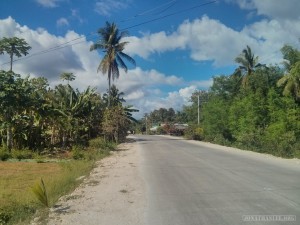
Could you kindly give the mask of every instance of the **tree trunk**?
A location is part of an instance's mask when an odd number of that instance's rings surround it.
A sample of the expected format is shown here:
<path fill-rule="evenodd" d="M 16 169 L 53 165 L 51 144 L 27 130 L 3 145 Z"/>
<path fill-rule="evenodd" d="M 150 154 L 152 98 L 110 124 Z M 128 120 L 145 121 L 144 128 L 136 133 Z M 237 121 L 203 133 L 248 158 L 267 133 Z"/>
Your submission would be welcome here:
<path fill-rule="evenodd" d="M 13 146 L 12 130 L 12 128 L 10 124 L 7 128 L 7 147 L 9 151 L 10 153 Z"/>
<path fill-rule="evenodd" d="M 10 71 L 12 72 L 13 56 L 13 51 L 11 51 L 10 56 Z"/>
<path fill-rule="evenodd" d="M 63 131 L 62 144 L 62 148 L 65 149 L 66 147 L 67 139 L 67 135 L 65 131 Z"/>
<path fill-rule="evenodd" d="M 56 135 L 55 125 L 53 125 L 51 129 L 51 145 L 54 146 L 57 139 L 55 133 Z"/>
<path fill-rule="evenodd" d="M 110 99 L 111 95 L 110 97 L 111 92 L 110 94 L 111 90 L 110 92 L 111 88 L 111 67 L 108 72 L 108 79 L 109 83 L 108 98 L 108 108 L 110 108 Z"/>

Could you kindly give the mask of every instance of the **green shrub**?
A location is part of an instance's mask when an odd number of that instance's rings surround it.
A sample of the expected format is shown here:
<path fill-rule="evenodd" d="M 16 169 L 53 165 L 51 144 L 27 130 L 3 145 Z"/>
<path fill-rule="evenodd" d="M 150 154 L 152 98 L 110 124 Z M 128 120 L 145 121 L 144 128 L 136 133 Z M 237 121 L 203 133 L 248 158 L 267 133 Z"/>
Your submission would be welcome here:
<path fill-rule="evenodd" d="M 49 202 L 48 197 L 46 189 L 45 184 L 42 178 L 41 178 L 40 182 L 37 182 L 31 189 L 33 193 L 34 193 L 36 197 L 40 202 L 43 205 L 47 207 L 51 206 L 49 204 Z"/>
<path fill-rule="evenodd" d="M 203 128 L 202 128 L 198 126 L 189 126 L 185 131 L 185 138 L 195 140 L 203 140 Z"/>
<path fill-rule="evenodd" d="M 0 148 L 0 161 L 4 161 L 8 160 L 11 156 L 11 154 L 4 148 Z"/>
<path fill-rule="evenodd" d="M 33 216 L 36 211 L 36 207 L 35 205 L 27 204 L 22 204 L 18 202 L 12 202 L 11 205 L 1 209 L 0 207 L 0 225 L 22 224 L 29 224 L 31 216 Z"/>
<path fill-rule="evenodd" d="M 6 212 L 0 211 L 0 225 L 4 225 L 7 224 L 10 220 L 12 216 L 11 214 Z"/>
<path fill-rule="evenodd" d="M 31 150 L 25 149 L 21 150 L 13 150 L 12 153 L 12 157 L 18 159 L 18 160 L 27 159 L 31 159 L 34 157 L 34 153 Z"/>
<path fill-rule="evenodd" d="M 166 134 L 166 132 L 164 128 L 160 126 L 159 126 L 156 131 L 155 133 L 159 135 Z"/>
<path fill-rule="evenodd" d="M 219 135 L 215 135 L 211 141 L 212 142 L 220 145 L 227 146 L 231 146 L 231 142 L 227 139 L 221 134 L 217 134 Z"/>
<path fill-rule="evenodd" d="M 114 150 L 116 148 L 116 144 L 112 142 L 104 140 L 106 139 L 99 137 L 94 139 L 93 139 L 89 141 L 89 147 L 92 148 L 97 149 L 110 150 Z"/>
<path fill-rule="evenodd" d="M 80 146 L 74 145 L 76 146 L 72 146 L 72 158 L 76 160 L 80 160 L 85 158 L 85 155 L 83 151 L 81 146 Z"/>

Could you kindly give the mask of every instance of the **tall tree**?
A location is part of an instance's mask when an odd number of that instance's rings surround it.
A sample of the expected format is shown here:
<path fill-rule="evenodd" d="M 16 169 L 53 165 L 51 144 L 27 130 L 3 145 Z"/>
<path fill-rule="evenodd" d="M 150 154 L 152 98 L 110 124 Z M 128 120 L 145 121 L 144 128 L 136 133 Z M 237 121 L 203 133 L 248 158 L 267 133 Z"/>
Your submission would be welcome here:
<path fill-rule="evenodd" d="M 297 102 L 300 102 L 300 61 L 297 62 L 297 63 L 292 66 L 289 72 L 290 73 L 285 74 L 282 78 L 278 80 L 277 84 L 278 86 L 282 86 L 284 85 L 283 95 L 287 96 L 290 95 L 294 97 Z"/>
<path fill-rule="evenodd" d="M 26 119 L 25 110 L 31 107 L 32 100 L 31 102 L 30 96 L 33 90 L 28 84 L 28 78 L 22 79 L 19 75 L 14 73 L 10 71 L 6 72 L 4 71 L 0 71 L 0 122 L 1 126 L 6 130 L 6 145 L 10 152 L 13 146 L 13 139 L 15 127 L 23 120 L 22 124 Z"/>
<path fill-rule="evenodd" d="M 288 45 L 285 45 L 281 50 L 283 57 L 285 61 L 283 63 L 287 72 L 282 78 L 278 80 L 277 85 L 280 86 L 284 86 L 283 94 L 286 96 L 291 95 L 295 98 L 295 100 L 300 102 L 300 51 Z"/>
<path fill-rule="evenodd" d="M 101 71 L 104 75 L 107 73 L 109 85 L 109 89 L 108 93 L 110 93 L 111 85 L 111 79 L 117 79 L 119 76 L 119 67 L 123 68 L 126 73 L 128 69 L 123 59 L 125 59 L 134 65 L 135 65 L 135 60 L 131 57 L 123 52 L 127 43 L 129 42 L 121 42 L 122 38 L 128 35 L 128 31 L 122 31 L 120 32 L 115 23 L 106 22 L 106 26 L 98 30 L 99 37 L 101 38 L 90 47 L 90 51 L 97 50 L 103 50 L 105 54 L 98 67 L 97 72 Z M 110 105 L 110 102 L 107 103 Z M 110 98 L 107 99 L 110 100 Z"/>
<path fill-rule="evenodd" d="M 117 143 L 121 141 L 125 140 L 130 122 L 123 107 L 120 105 L 116 106 L 113 106 L 109 108 L 107 108 L 104 112 L 102 125 L 104 137 L 108 139 Z"/>
<path fill-rule="evenodd" d="M 9 38 L 8 38 L 5 37 L 0 40 L 0 54 L 6 52 L 10 57 L 10 71 L 12 71 L 13 57 L 14 55 L 18 57 L 20 57 L 23 55 L 25 55 L 26 56 L 31 48 L 24 39 L 15 37 Z"/>
<path fill-rule="evenodd" d="M 69 72 L 65 72 L 60 75 L 60 79 L 64 81 L 65 79 L 67 82 L 69 86 L 69 82 L 75 80 L 76 77 L 73 73 Z"/>
<path fill-rule="evenodd" d="M 111 91 L 103 94 L 103 98 L 104 104 L 108 106 L 110 102 L 110 106 L 114 106 L 121 105 L 125 102 L 124 98 L 122 97 L 124 94 L 124 92 L 119 92 L 119 91 L 115 85 L 112 85 L 110 90 Z"/>
<path fill-rule="evenodd" d="M 249 77 L 256 68 L 260 67 L 265 66 L 265 65 L 258 63 L 258 56 L 254 56 L 250 47 L 247 44 L 247 46 L 238 57 L 235 58 L 235 62 L 239 63 L 240 65 L 237 69 L 235 73 L 239 74 L 239 73 L 243 74 L 243 78 L 242 82 L 243 86 L 247 86 Z"/>
<path fill-rule="evenodd" d="M 299 60 L 300 62 L 300 51 L 293 47 L 289 45 L 284 45 L 281 49 L 282 54 L 284 59 L 283 64 L 286 70 L 286 71 L 290 71 L 292 66 L 296 64 Z"/>

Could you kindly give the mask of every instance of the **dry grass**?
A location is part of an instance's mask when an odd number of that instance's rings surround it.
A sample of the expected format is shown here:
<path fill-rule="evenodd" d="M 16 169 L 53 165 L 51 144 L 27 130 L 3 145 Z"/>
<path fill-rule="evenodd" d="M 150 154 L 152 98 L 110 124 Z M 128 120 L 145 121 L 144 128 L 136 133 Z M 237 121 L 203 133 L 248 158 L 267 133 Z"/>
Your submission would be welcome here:
<path fill-rule="evenodd" d="M 62 172 L 62 167 L 57 163 L 44 163 L 22 162 L 0 162 L 0 204 L 1 208 L 9 206 L 13 203 L 28 203 L 35 200 L 33 195 L 31 192 L 30 187 L 32 187 L 36 181 L 43 177 L 46 184 L 48 183 L 50 178 L 54 177 Z"/>
<path fill-rule="evenodd" d="M 75 161 L 71 161 L 56 163 L 46 163 L 24 162 L 0 162 L 0 224 L 5 224 L 2 220 L 9 217 L 10 224 L 26 224 L 38 209 L 43 208 L 30 188 L 38 181 L 43 178 L 49 198 L 50 206 L 56 203 L 59 197 L 68 193 L 73 190 L 80 181 L 75 179 L 81 176 L 88 174 L 94 165 L 94 161 Z"/>
<path fill-rule="evenodd" d="M 57 202 L 58 198 L 69 193 L 74 190 L 77 185 L 82 181 L 78 178 L 87 175 L 95 165 L 95 161 L 109 155 L 109 148 L 104 150 L 97 146 L 86 151 L 76 150 L 84 156 L 84 158 L 80 160 L 72 160 L 70 159 L 51 162 L 38 163 L 33 160 L 25 162 L 26 161 L 4 162 L 0 161 L 0 224 L 29 224 L 29 222 L 37 210 L 43 214 L 47 215 L 48 209 L 44 210 L 43 205 L 38 200 L 32 191 L 32 187 L 42 178 L 45 184 L 46 189 L 50 206 L 52 206 Z"/>

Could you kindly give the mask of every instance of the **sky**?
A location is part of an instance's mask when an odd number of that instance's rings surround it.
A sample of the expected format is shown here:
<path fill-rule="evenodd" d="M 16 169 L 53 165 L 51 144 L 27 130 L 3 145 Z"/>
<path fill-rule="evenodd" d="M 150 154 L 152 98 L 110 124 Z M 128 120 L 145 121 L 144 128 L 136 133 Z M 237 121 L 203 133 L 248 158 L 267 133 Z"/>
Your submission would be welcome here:
<path fill-rule="evenodd" d="M 20 58 L 14 62 L 13 71 L 24 76 L 29 75 L 35 77 L 42 76 L 48 78 L 51 88 L 62 82 L 59 77 L 62 72 L 73 72 L 77 79 L 70 84 L 74 87 L 83 90 L 89 86 L 96 87 L 98 92 L 102 94 L 107 91 L 108 87 L 107 75 L 96 72 L 104 52 L 90 51 L 90 46 L 99 39 L 96 31 L 105 25 L 106 21 L 116 23 L 120 30 L 127 30 L 130 34 L 123 40 L 129 42 L 126 46 L 124 52 L 134 58 L 136 62 L 136 67 L 127 63 L 129 69 L 126 73 L 121 70 L 119 79 L 113 82 L 119 90 L 125 93 L 126 105 L 132 105 L 141 111 L 133 115 L 140 119 L 144 114 L 163 107 L 181 110 L 184 105 L 188 105 L 191 94 L 196 90 L 208 90 L 212 83 L 213 76 L 231 75 L 237 66 L 234 60 L 248 44 L 263 64 L 279 64 L 283 61 L 280 50 L 285 43 L 300 49 L 300 0 L 226 0 L 211 1 L 189 0 L 153 0 L 149 1 L 141 0 L 0 0 L 0 38 L 7 37 L 15 37 L 24 38 L 32 48 L 28 56 Z M 9 70 L 9 55 L 0 55 L 0 69 Z"/>

